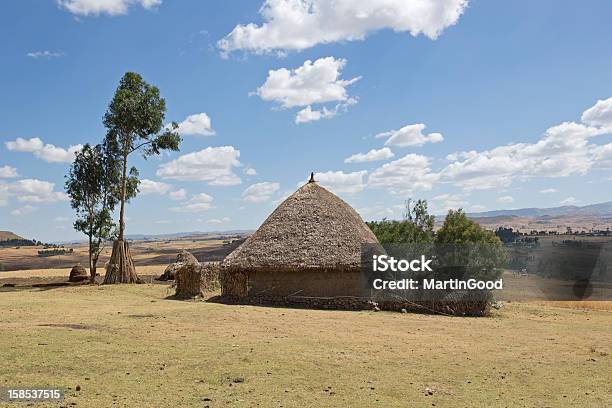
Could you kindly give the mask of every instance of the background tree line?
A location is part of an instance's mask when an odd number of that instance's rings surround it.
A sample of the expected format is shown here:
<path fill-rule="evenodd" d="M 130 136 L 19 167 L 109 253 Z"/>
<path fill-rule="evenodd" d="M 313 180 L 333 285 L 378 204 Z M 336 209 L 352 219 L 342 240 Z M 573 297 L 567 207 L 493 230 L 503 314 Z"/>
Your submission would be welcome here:
<path fill-rule="evenodd" d="M 501 267 L 506 263 L 506 256 L 502 246 L 502 242 L 495 233 L 484 228 L 479 224 L 468 218 L 462 209 L 454 210 L 449 210 L 440 229 L 434 230 L 436 216 L 429 214 L 427 201 L 420 199 L 415 201 L 408 199 L 405 204 L 405 209 L 402 220 L 387 220 L 368 222 L 367 224 L 376 236 L 380 243 L 386 246 L 387 251 L 412 252 L 402 256 L 419 256 L 423 254 L 436 258 L 436 262 L 439 266 L 434 273 L 436 279 L 444 279 L 477 278 L 487 280 L 498 278 L 501 274 Z M 418 279 L 427 276 L 423 273 Z"/>

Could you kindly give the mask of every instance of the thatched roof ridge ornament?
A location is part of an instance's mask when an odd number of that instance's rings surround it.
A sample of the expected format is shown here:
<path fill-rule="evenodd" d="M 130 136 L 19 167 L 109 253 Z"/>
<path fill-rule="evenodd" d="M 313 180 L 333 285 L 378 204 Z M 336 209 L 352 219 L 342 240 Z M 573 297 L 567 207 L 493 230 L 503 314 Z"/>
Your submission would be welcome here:
<path fill-rule="evenodd" d="M 228 256 L 222 263 L 222 267 L 232 270 L 242 270 L 291 271 L 308 269 L 355 270 L 361 266 L 361 244 L 378 244 L 377 239 L 355 210 L 350 205 L 315 182 L 313 172 L 309 181 L 279 205 L 254 234 Z"/>

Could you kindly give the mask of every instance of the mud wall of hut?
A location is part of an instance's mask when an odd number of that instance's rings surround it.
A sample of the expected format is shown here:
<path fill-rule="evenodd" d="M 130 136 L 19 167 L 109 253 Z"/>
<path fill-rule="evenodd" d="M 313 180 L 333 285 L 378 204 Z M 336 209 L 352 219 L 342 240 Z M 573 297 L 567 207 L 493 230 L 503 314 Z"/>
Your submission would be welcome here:
<path fill-rule="evenodd" d="M 250 272 L 248 278 L 248 296 L 304 296 L 321 297 L 354 296 L 361 297 L 370 295 L 360 272 L 306 270 L 304 271 L 264 271 Z"/>

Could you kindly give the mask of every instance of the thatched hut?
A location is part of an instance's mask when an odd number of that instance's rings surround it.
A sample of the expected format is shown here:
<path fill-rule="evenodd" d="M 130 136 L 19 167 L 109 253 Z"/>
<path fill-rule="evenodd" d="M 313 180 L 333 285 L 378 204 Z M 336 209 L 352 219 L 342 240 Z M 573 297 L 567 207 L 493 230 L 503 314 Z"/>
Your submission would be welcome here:
<path fill-rule="evenodd" d="M 89 279 L 89 275 L 87 271 L 82 265 L 78 264 L 71 269 L 69 276 L 69 282 L 80 282 L 85 281 Z"/>
<path fill-rule="evenodd" d="M 303 304 L 307 306 L 344 307 L 338 300 L 358 299 L 362 301 L 368 298 L 370 291 L 361 270 L 361 244 L 378 244 L 377 239 L 355 210 L 344 201 L 321 186 L 311 177 L 310 181 L 285 200 L 266 220 L 257 231 L 223 261 L 221 274 L 222 296 L 248 302 Z"/>

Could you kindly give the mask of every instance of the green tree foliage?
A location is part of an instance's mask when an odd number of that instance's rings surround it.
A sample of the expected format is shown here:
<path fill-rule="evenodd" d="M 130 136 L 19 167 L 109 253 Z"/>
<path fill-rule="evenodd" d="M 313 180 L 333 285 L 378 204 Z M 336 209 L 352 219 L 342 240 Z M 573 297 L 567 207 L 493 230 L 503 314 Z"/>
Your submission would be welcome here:
<path fill-rule="evenodd" d="M 409 198 L 405 204 L 405 210 L 402 221 L 390 220 L 385 219 L 367 223 L 381 244 L 418 243 L 431 243 L 434 235 L 433 230 L 435 220 L 434 216 L 429 214 L 427 201 L 420 199 L 414 202 Z"/>
<path fill-rule="evenodd" d="M 495 234 L 504 243 L 511 243 L 515 242 L 519 239 L 520 235 L 518 232 L 513 231 L 513 229 L 500 226 L 496 229 Z"/>
<path fill-rule="evenodd" d="M 72 208 L 76 210 L 77 218 L 73 226 L 76 230 L 82 232 L 88 237 L 90 278 L 91 282 L 95 281 L 97 263 L 106 241 L 112 238 L 115 225 L 112 219 L 112 213 L 117 202 L 118 167 L 116 162 L 106 153 L 103 145 L 91 146 L 87 143 L 76 155 L 66 178 L 65 189 L 70 198 Z"/>
<path fill-rule="evenodd" d="M 470 278 L 490 280 L 498 278 L 502 272 L 500 268 L 505 264 L 506 257 L 500 240 L 493 231 L 487 230 L 477 223 L 467 217 L 463 210 L 449 210 L 442 227 L 436 233 L 434 241 L 436 245 L 436 251 L 439 262 L 447 266 L 436 269 L 436 278 L 459 278 L 466 279 Z"/>
<path fill-rule="evenodd" d="M 435 242 L 439 244 L 456 244 L 483 243 L 501 246 L 501 242 L 494 232 L 485 229 L 479 224 L 468 218 L 460 208 L 459 210 L 449 210 L 442 227 L 436 233 Z"/>
<path fill-rule="evenodd" d="M 131 191 L 135 195 L 137 191 L 138 177 L 138 171 L 134 166 L 128 171 L 128 159 L 131 154 L 137 151 L 141 151 L 143 157 L 160 154 L 163 150 L 179 151 L 180 139 L 177 132 L 178 126 L 175 122 L 168 127 L 164 127 L 166 107 L 165 101 L 161 96 L 158 88 L 145 82 L 138 73 L 128 72 L 123 76 L 104 117 L 103 122 L 107 130 L 105 145 L 109 153 L 120 165 L 120 179 L 118 196 L 120 212 L 118 240 L 123 242 L 125 227 L 125 203 L 129 199 Z"/>

